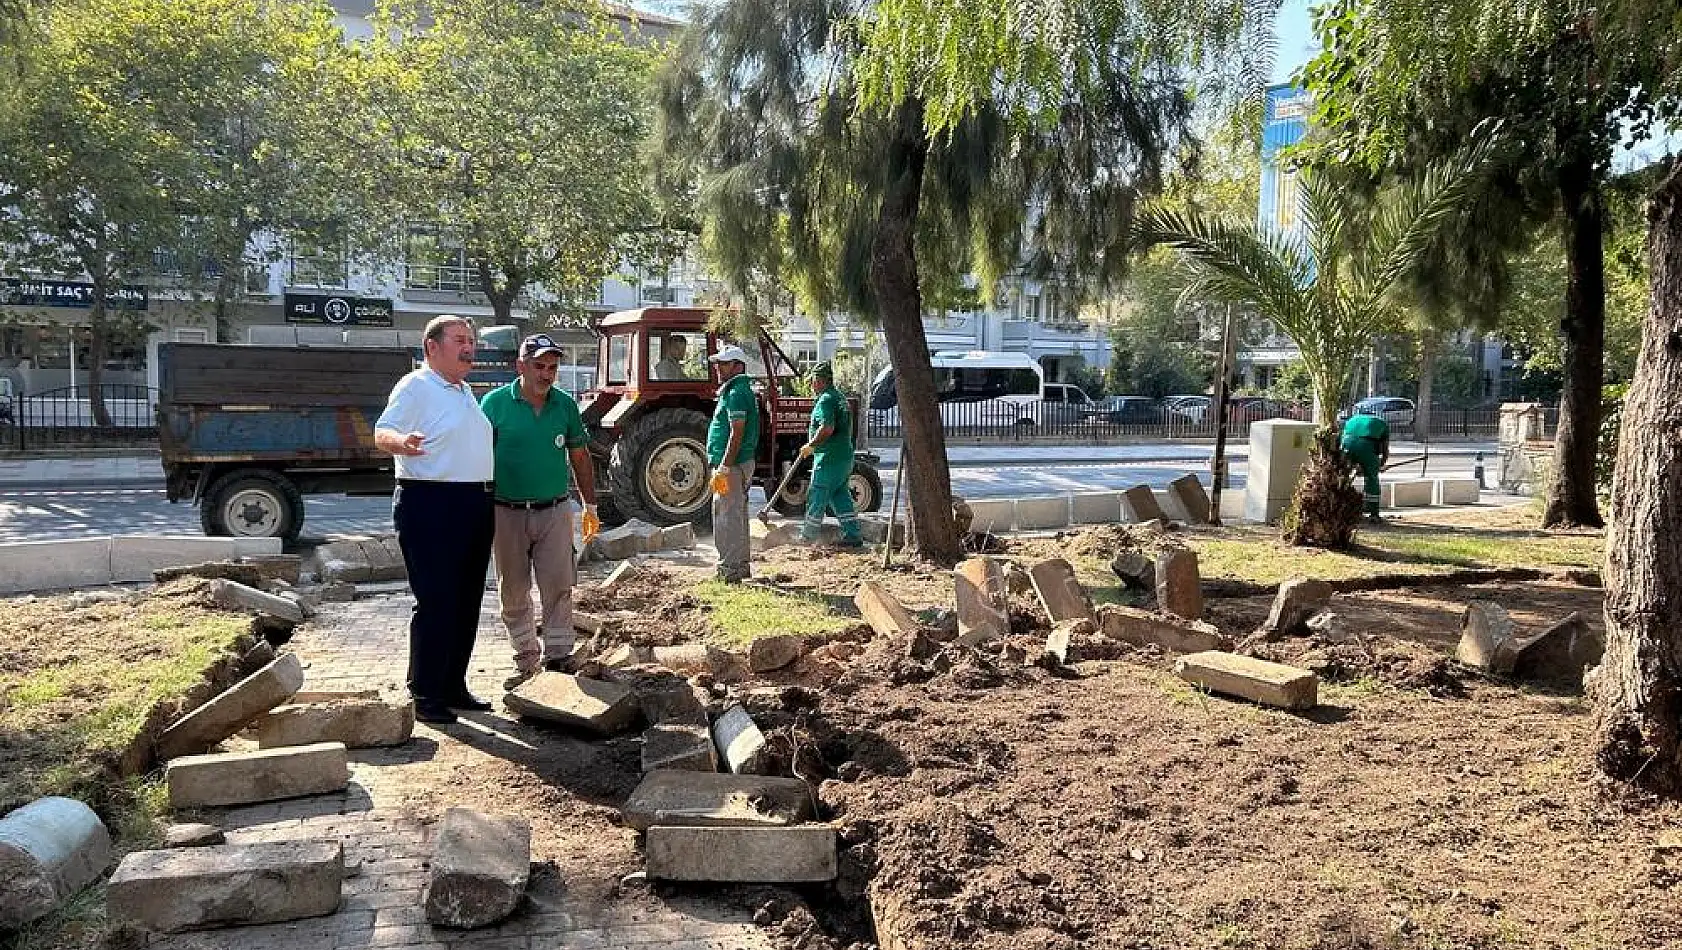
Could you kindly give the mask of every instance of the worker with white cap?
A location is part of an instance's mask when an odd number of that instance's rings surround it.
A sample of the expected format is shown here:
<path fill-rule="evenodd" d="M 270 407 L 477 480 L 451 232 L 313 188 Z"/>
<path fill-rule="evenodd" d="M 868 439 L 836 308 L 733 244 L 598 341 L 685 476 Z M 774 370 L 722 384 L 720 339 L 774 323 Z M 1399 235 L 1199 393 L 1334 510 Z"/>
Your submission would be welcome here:
<path fill-rule="evenodd" d="M 708 461 L 713 470 L 711 485 L 714 496 L 712 506 L 714 542 L 719 555 L 718 578 L 728 583 L 737 583 L 749 577 L 751 550 L 748 522 L 748 491 L 754 471 L 760 424 L 758 403 L 746 370 L 746 354 L 739 346 L 729 345 L 720 348 L 708 361 L 717 366 L 720 380 L 714 413 L 709 427 L 707 443 Z"/>

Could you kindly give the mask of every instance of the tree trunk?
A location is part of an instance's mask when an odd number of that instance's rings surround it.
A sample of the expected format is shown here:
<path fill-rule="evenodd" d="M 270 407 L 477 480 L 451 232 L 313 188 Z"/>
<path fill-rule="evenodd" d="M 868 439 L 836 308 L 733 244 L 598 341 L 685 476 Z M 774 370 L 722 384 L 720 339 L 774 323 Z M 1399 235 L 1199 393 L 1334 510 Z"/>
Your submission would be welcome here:
<path fill-rule="evenodd" d="M 92 299 L 89 310 L 90 346 L 85 368 L 87 380 L 90 413 L 94 424 L 100 427 L 111 427 L 114 423 L 105 403 L 103 389 L 103 366 L 106 351 L 107 323 L 106 296 L 109 282 L 97 276 L 93 278 Z M 74 327 L 72 327 L 70 344 L 73 358 L 76 344 Z"/>
<path fill-rule="evenodd" d="M 233 342 L 231 312 L 234 299 L 238 293 L 239 287 L 236 281 L 243 282 L 243 269 L 238 262 L 231 268 L 225 261 L 221 274 L 218 276 L 214 302 L 214 326 L 216 342 L 223 343 Z"/>
<path fill-rule="evenodd" d="M 481 289 L 493 311 L 493 325 L 511 325 L 515 322 L 512 315 L 513 303 L 525 286 L 522 281 L 511 278 L 499 289 L 496 283 L 492 269 L 487 259 L 481 258 L 476 263 Z"/>
<path fill-rule="evenodd" d="M 1370 397 L 1378 396 L 1382 381 L 1383 355 L 1383 344 L 1376 336 L 1369 352 L 1365 396 Z"/>
<path fill-rule="evenodd" d="M 1591 159 L 1575 159 L 1561 168 L 1559 189 L 1565 218 L 1564 238 L 1567 276 L 1565 311 L 1561 321 L 1563 384 L 1553 462 L 1553 478 L 1548 492 L 1542 527 L 1601 527 L 1603 522 L 1597 505 L 1595 471 L 1603 385 L 1605 310 L 1603 240 L 1604 210 Z"/>
<path fill-rule="evenodd" d="M 1682 164 L 1674 165 L 1649 206 L 1650 299 L 1636 370 L 1625 401 L 1611 500 L 1611 524 L 1606 541 L 1606 645 L 1603 661 L 1589 679 L 1597 714 L 1596 760 L 1601 770 L 1618 779 L 1641 782 L 1674 794 L 1682 789 L 1682 599 L 1675 595 L 1676 578 L 1682 577 L 1682 451 L 1674 436 L 1682 427 Z"/>
<path fill-rule="evenodd" d="M 955 563 L 963 554 L 953 518 L 949 469 L 924 328 L 914 242 L 927 149 L 921 101 L 909 99 L 894 108 L 894 135 L 884 156 L 886 181 L 872 244 L 869 277 L 895 378 L 905 448 L 897 471 L 908 487 L 912 528 L 921 558 L 945 564 Z"/>
<path fill-rule="evenodd" d="M 1438 354 L 1438 340 L 1435 332 L 1427 328 L 1421 330 L 1419 340 L 1420 351 L 1418 367 L 1418 386 L 1415 417 L 1413 425 L 1414 437 L 1422 441 L 1429 441 L 1432 411 L 1435 366 Z"/>

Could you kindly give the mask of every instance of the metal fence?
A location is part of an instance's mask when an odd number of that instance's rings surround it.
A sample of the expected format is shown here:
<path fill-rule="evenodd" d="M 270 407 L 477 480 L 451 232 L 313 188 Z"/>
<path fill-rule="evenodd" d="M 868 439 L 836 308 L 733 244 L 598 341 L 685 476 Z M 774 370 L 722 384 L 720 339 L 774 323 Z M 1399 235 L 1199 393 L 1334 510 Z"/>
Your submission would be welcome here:
<path fill-rule="evenodd" d="M 92 388 L 84 384 L 21 395 L 0 403 L 0 447 L 20 451 L 44 450 L 59 447 L 112 447 L 156 444 L 158 435 L 156 422 L 157 390 L 143 385 L 125 384 L 104 384 L 98 387 L 98 401 Z M 104 417 L 99 416 L 97 402 L 104 410 Z"/>

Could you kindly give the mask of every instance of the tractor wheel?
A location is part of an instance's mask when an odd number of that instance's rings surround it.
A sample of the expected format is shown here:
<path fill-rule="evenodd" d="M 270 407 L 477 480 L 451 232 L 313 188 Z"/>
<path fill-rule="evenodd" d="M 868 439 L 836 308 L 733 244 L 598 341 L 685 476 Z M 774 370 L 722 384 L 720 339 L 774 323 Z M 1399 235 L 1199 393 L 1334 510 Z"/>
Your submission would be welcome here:
<path fill-rule="evenodd" d="M 874 512 L 880 510 L 883 493 L 880 477 L 874 468 L 864 462 L 855 460 L 853 470 L 849 476 L 848 487 L 853 499 L 855 509 L 860 513 Z M 802 517 L 806 510 L 810 477 L 806 475 L 796 478 L 772 504 L 775 511 L 789 517 Z"/>
<path fill-rule="evenodd" d="M 656 410 L 636 422 L 615 441 L 608 469 L 614 505 L 623 516 L 662 526 L 688 522 L 702 528 L 710 525 L 712 496 L 709 485 L 710 474 L 705 446 L 709 420 L 700 412 L 678 408 Z"/>
<path fill-rule="evenodd" d="M 277 537 L 288 543 L 295 541 L 300 533 L 305 514 L 302 495 L 293 483 L 278 473 L 261 469 L 240 469 L 221 476 L 207 490 L 200 504 L 201 527 L 208 536 Z"/>

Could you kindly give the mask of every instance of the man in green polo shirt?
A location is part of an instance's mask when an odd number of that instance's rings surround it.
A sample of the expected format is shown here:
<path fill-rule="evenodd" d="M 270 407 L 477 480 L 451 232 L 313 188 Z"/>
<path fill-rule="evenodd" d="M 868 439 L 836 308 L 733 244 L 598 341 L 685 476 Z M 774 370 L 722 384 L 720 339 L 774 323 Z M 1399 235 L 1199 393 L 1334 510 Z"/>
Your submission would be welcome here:
<path fill-rule="evenodd" d="M 833 368 L 829 362 L 821 362 L 811 370 L 812 385 L 817 397 L 809 424 L 808 441 L 799 450 L 800 457 L 812 457 L 813 467 L 808 490 L 807 506 L 801 534 L 805 541 L 818 541 L 826 511 L 833 511 L 839 521 L 843 547 L 862 547 L 861 527 L 848 485 L 854 462 L 852 420 L 845 399 L 833 384 Z"/>
<path fill-rule="evenodd" d="M 554 387 L 562 351 L 547 334 L 536 334 L 523 340 L 516 362 L 517 379 L 484 395 L 480 405 L 493 430 L 495 525 L 493 555 L 497 573 L 501 614 L 515 654 L 516 675 L 504 685 L 510 688 L 544 668 L 564 670 L 575 644 L 571 598 L 575 577 L 569 461 L 585 503 L 582 526 L 586 543 L 599 531 L 592 461 L 587 447 L 590 440 L 573 396 Z M 534 618 L 531 591 L 534 573 L 541 601 L 541 616 Z"/>
<path fill-rule="evenodd" d="M 754 471 L 760 424 L 759 406 L 746 367 L 746 354 L 739 346 L 724 346 L 708 360 L 718 367 L 721 381 L 717 394 L 715 411 L 709 426 L 707 442 L 708 461 L 714 470 L 710 485 L 714 493 L 712 506 L 714 542 L 719 555 L 718 578 L 728 583 L 740 582 L 750 576 L 751 545 L 748 524 L 748 493 Z"/>
<path fill-rule="evenodd" d="M 1380 520 L 1381 492 L 1379 473 L 1389 454 L 1389 425 L 1383 418 L 1377 415 L 1355 414 L 1346 421 L 1341 434 L 1340 446 L 1345 455 L 1359 467 L 1363 475 L 1363 497 L 1365 512 L 1374 523 Z"/>

